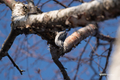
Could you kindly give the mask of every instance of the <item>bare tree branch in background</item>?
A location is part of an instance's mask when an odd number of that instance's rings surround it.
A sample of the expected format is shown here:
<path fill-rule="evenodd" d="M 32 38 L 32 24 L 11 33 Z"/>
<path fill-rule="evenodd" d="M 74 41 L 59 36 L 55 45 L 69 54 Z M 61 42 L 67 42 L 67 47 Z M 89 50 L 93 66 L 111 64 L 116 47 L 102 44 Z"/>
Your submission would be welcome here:
<path fill-rule="evenodd" d="M 97 23 L 99 23 L 98 22 L 110 19 L 115 18 L 120 15 L 120 1 L 118 0 L 109 0 L 97 1 L 97 0 L 89 2 L 90 3 L 83 3 L 84 1 L 82 0 L 80 1 L 84 4 L 77 6 L 68 8 L 68 6 L 70 6 L 72 2 L 67 6 L 60 2 L 56 0 L 54 0 L 55 2 L 64 7 L 66 8 L 64 9 L 47 12 L 42 13 L 35 5 L 33 1 L 34 0 L 27 0 L 28 4 L 24 4 L 23 2 L 17 2 L 13 0 L 2 0 L 0 3 L 5 3 L 12 11 L 12 15 L 11 32 L 10 34 L 4 43 L 1 49 L 0 54 L 1 59 L 5 56 L 6 56 L 10 57 L 7 55 L 8 51 L 12 45 L 12 44 L 17 36 L 20 34 L 26 34 L 24 35 L 32 34 L 36 34 L 42 38 L 42 39 L 47 41 L 47 42 L 50 46 L 50 51 L 54 62 L 59 68 L 62 74 L 64 79 L 69 80 L 70 80 L 70 77 L 62 64 L 59 59 L 62 56 L 66 53 L 70 52 L 73 48 L 77 46 L 80 42 L 87 38 L 87 37 L 92 36 L 96 37 L 96 44 L 94 48 L 89 42 L 89 39 L 87 43 L 88 44 L 89 43 L 92 49 L 91 53 L 90 54 L 90 58 L 88 59 L 84 59 L 84 60 L 81 58 L 84 52 L 84 50 L 82 51 L 81 56 L 75 59 L 71 57 L 66 57 L 69 59 L 75 60 L 77 61 L 78 59 L 77 69 L 76 67 L 77 70 L 74 77 L 74 80 L 76 80 L 76 78 L 78 74 L 80 62 L 83 63 L 87 63 L 85 60 L 91 61 L 87 64 L 89 64 L 94 73 L 91 79 L 94 79 L 95 76 L 98 75 L 98 74 L 94 67 L 93 68 L 94 55 L 100 57 L 106 57 L 106 63 L 103 69 L 103 72 L 106 72 L 107 66 L 111 51 L 111 46 L 115 40 L 116 39 L 109 36 L 106 36 L 98 31 L 98 27 L 94 24 Z M 63 50 L 55 44 L 54 40 L 56 35 L 57 35 L 56 32 L 63 31 L 67 29 L 75 28 L 79 26 L 82 26 L 82 28 L 76 31 L 65 39 L 63 49 L 62 47 Z M 110 46 L 109 50 L 108 55 L 100 55 L 96 53 L 97 50 L 100 45 L 100 41 L 98 40 L 102 40 L 107 41 Z M 51 1 L 49 0 L 44 3 Z M 32 56 L 36 57 L 35 56 L 31 54 Z M 30 54 L 26 54 L 29 55 L 31 55 Z M 101 66 L 99 65 L 98 65 L 99 67 Z M 99 78 L 102 79 L 102 77 Z M 86 48 L 85 46 L 84 49 Z"/>

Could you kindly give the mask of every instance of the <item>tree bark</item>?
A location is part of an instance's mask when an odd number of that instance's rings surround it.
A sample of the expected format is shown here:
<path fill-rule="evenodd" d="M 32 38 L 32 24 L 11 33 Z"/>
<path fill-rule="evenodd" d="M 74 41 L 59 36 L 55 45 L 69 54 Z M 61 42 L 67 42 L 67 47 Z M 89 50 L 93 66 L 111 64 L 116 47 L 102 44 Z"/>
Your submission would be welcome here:
<path fill-rule="evenodd" d="M 28 35 L 29 34 L 36 34 L 40 35 L 43 39 L 47 40 L 49 44 L 55 45 L 54 43 L 54 39 L 56 34 L 54 33 L 57 31 L 62 31 L 69 28 L 72 28 L 80 26 L 84 26 L 88 24 L 97 22 L 102 21 L 109 19 L 115 18 L 116 17 L 120 15 L 120 1 L 118 0 L 105 0 L 97 1 L 98 0 L 87 3 L 84 3 L 81 5 L 64 9 L 57 10 L 48 12 L 30 15 L 28 16 L 26 15 L 28 10 L 27 5 L 26 5 L 22 3 L 18 2 L 14 5 L 12 13 L 12 23 L 16 26 L 14 27 L 18 27 L 22 29 L 25 28 L 29 29 Z M 29 22 L 29 24 L 25 23 L 28 22 Z"/>
<path fill-rule="evenodd" d="M 13 0 L 3 0 L 4 1 L 6 5 L 10 5 L 11 6 L 7 6 L 11 8 L 12 8 L 12 28 L 16 30 L 20 30 L 25 34 L 36 34 L 42 37 L 42 39 L 43 39 L 47 40 L 48 44 L 50 44 L 57 48 L 57 47 L 54 42 L 55 36 L 56 36 L 56 32 L 64 30 L 70 28 L 68 29 L 80 26 L 84 26 L 91 23 L 95 23 L 101 21 L 109 19 L 114 18 L 120 15 L 120 0 L 102 0 L 100 1 L 96 0 L 88 3 L 84 3 L 81 5 L 64 9 L 58 10 L 42 13 L 40 13 L 28 15 L 29 11 L 28 5 L 20 2 L 16 2 Z M 74 44 L 72 43 L 70 43 L 66 45 L 68 49 L 66 52 L 70 51 Z M 11 1 L 10 3 L 6 3 L 6 1 Z M 15 3 L 11 5 L 11 4 L 12 1 Z M 64 41 L 67 42 L 70 40 L 68 38 L 68 41 Z M 79 37 L 82 39 L 85 39 L 81 37 Z M 77 44 L 76 42 L 75 46 Z M 65 46 L 64 48 L 66 48 Z M 69 47 L 71 48 L 68 48 Z"/>
<path fill-rule="evenodd" d="M 3 0 L 1 1 L 0 2 L 2 3 L 4 2 L 12 11 L 12 26 L 11 26 L 13 30 L 17 30 L 12 33 L 13 35 L 10 35 L 3 45 L 3 46 L 0 53 L 2 59 L 6 54 L 5 52 L 8 51 L 16 36 L 16 35 L 13 34 L 15 32 L 20 31 L 20 35 L 21 33 L 28 34 L 36 34 L 42 37 L 42 39 L 44 39 L 48 41 L 48 44 L 50 44 L 50 50 L 52 57 L 54 61 L 60 69 L 63 74 L 64 78 L 69 80 L 69 77 L 63 66 L 59 61 L 59 57 L 62 55 L 59 48 L 55 45 L 54 41 L 56 34 L 56 32 L 61 31 L 68 29 L 73 28 L 80 26 L 85 26 L 87 27 L 82 28 L 76 32 L 74 32 L 72 36 L 70 36 L 65 40 L 64 44 L 65 44 L 63 48 L 66 51 L 63 53 L 68 52 L 80 42 L 84 39 L 91 35 L 93 36 L 96 32 L 97 27 L 95 26 L 90 27 L 85 25 L 96 24 L 94 23 L 98 22 L 110 19 L 115 18 L 120 15 L 120 0 L 95 0 L 91 2 L 87 3 L 83 3 L 82 5 L 77 6 L 64 9 L 57 10 L 43 13 L 38 12 L 40 11 L 37 7 L 37 14 L 27 14 L 30 12 L 29 7 L 29 5 L 19 2 L 17 2 L 13 0 Z M 113 71 L 114 67 L 119 66 L 117 63 L 120 61 L 118 56 L 120 55 L 116 52 L 115 53 L 119 55 L 116 57 L 115 58 L 114 56 L 116 62 L 112 64 L 110 72 L 115 73 L 113 72 L 120 70 L 117 68 L 115 68 L 115 71 Z M 119 79 L 119 78 L 117 79 L 118 75 L 116 73 L 116 79 L 114 77 L 114 80 L 120 80 Z M 116 46 L 116 51 L 120 51 L 118 50 L 119 46 Z M 109 37 L 103 36 L 105 37 L 104 39 L 108 40 Z M 117 45 L 118 45 L 120 41 L 117 41 Z M 111 76 L 110 79 L 113 80 L 113 78 Z M 31 12 L 34 13 L 34 10 Z M 117 62 L 116 60 L 117 58 L 118 60 Z M 5 43 L 9 43 L 7 44 Z M 7 46 L 7 50 L 6 48 Z M 9 44 L 10 43 L 10 46 Z"/>

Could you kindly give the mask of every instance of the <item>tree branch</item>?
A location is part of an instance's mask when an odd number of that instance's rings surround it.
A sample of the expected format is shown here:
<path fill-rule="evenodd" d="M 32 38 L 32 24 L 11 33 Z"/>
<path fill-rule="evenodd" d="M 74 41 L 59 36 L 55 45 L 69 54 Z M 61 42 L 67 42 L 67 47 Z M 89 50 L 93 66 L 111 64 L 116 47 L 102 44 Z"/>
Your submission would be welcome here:
<path fill-rule="evenodd" d="M 0 0 L 0 3 L 4 3 L 3 0 Z"/>
<path fill-rule="evenodd" d="M 108 53 L 106 60 L 105 66 L 102 72 L 103 74 L 106 73 L 106 70 L 108 66 L 109 61 L 110 63 L 109 59 L 111 54 L 112 48 L 112 43 L 111 41 Z M 102 77 L 104 76 L 100 76 L 99 80 L 102 80 Z M 108 75 L 109 77 L 109 74 Z"/>
<path fill-rule="evenodd" d="M 62 6 L 66 8 L 69 8 L 67 6 L 60 2 L 56 0 L 52 0 L 54 1 Z"/>
<path fill-rule="evenodd" d="M 88 3 L 84 3 L 81 5 L 73 7 L 63 9 L 59 10 L 52 11 L 41 14 L 33 15 L 32 14 L 29 18 L 31 25 L 35 26 L 35 25 L 40 24 L 39 28 L 41 29 L 42 26 L 44 26 L 48 28 L 47 26 L 49 25 L 49 28 L 56 27 L 56 28 L 58 27 L 60 28 L 59 24 L 60 26 L 61 24 L 61 30 L 64 26 L 65 27 L 69 25 L 71 27 L 84 26 L 88 24 L 90 24 L 90 23 L 95 21 L 96 22 L 103 21 L 109 19 L 114 18 L 120 15 L 120 8 L 119 4 L 120 6 L 120 1 L 118 0 L 102 0 L 100 1 L 96 0 Z M 18 22 L 19 23 L 16 24 L 20 26 L 19 22 L 20 23 L 23 23 L 24 24 L 26 19 L 27 20 L 28 20 L 26 16 L 20 17 L 22 16 L 17 16 L 16 19 L 13 19 L 14 22 Z M 17 6 L 16 8 L 22 9 L 24 7 L 22 6 Z M 18 12 L 16 12 L 16 14 L 21 14 Z M 15 6 L 19 4 L 17 3 L 16 3 Z M 21 24 L 21 26 L 24 26 L 24 25 Z M 13 10 L 13 12 L 15 11 L 17 10 Z M 23 5 L 25 4 L 20 4 Z M 16 15 L 11 15 L 14 16 Z M 53 24 L 54 22 L 54 26 Z M 34 22 L 34 25 L 33 24 Z"/>
<path fill-rule="evenodd" d="M 88 44 L 90 41 L 92 37 L 92 35 L 88 40 L 81 53 L 79 56 L 77 64 L 75 76 L 74 76 L 73 80 L 76 80 L 77 75 L 79 71 L 80 66 L 82 57 L 86 49 Z"/>
<path fill-rule="evenodd" d="M 69 52 L 72 48 L 77 46 L 80 42 L 86 38 L 91 35 L 95 35 L 96 33 L 97 28 L 94 24 L 90 24 L 76 31 L 68 37 L 65 39 L 64 44 L 64 53 Z"/>
<path fill-rule="evenodd" d="M 4 2 L 12 11 L 13 3 L 14 5 L 16 1 L 14 0 L 2 0 L 2 4 Z"/>
<path fill-rule="evenodd" d="M 50 45 L 50 50 L 52 57 L 53 60 L 57 66 L 58 66 L 62 73 L 64 77 L 64 79 L 70 80 L 68 76 L 67 77 L 67 72 L 65 71 L 63 66 L 62 65 L 59 60 L 58 60 L 61 55 L 65 55 L 63 54 L 69 52 L 72 48 L 76 46 L 84 39 L 91 35 L 95 35 L 97 27 L 93 24 L 90 24 L 86 26 L 87 27 L 82 28 L 77 31 L 76 31 L 71 35 L 65 39 L 64 44 L 62 49 L 63 49 L 65 50 L 61 51 L 61 48 L 55 47 L 57 46 Z M 61 52 L 65 51 L 64 52 L 64 53 Z"/>
<path fill-rule="evenodd" d="M 26 0 L 28 1 L 28 5 L 26 5 L 20 2 L 16 2 L 13 0 L 3 0 L 6 5 L 8 5 L 12 11 L 12 23 L 13 25 L 10 33 L 8 37 L 4 43 L 0 51 L 0 59 L 5 56 L 6 56 L 6 54 L 10 59 L 12 61 L 9 55 L 8 56 L 7 54 L 13 42 L 18 34 L 16 28 L 20 28 L 21 32 L 22 30 L 25 32 L 22 32 L 28 34 L 32 34 L 32 33 L 40 35 L 43 39 L 45 39 L 49 42 L 50 46 L 50 50 L 53 60 L 57 66 L 58 66 L 61 71 L 64 78 L 65 79 L 70 80 L 69 76 L 68 75 L 60 61 L 58 60 L 60 56 L 70 51 L 71 51 L 72 48 L 77 46 L 81 41 L 91 35 L 95 35 L 97 27 L 94 25 L 89 23 L 93 23 L 106 20 L 109 19 L 114 18 L 120 15 L 120 0 L 96 0 L 88 3 L 84 3 L 81 5 L 74 7 L 58 10 L 48 12 L 40 14 L 32 14 L 28 16 L 26 16 L 29 11 L 30 13 L 36 13 L 34 8 L 35 8 L 33 0 Z M 64 30 L 68 28 L 72 28 L 80 26 L 85 26 L 86 24 L 87 26 L 78 30 L 71 35 L 64 41 L 64 45 L 63 50 L 64 48 L 64 53 L 62 54 L 61 53 L 60 49 L 54 44 L 55 32 Z M 104 36 L 106 38 L 104 38 L 99 37 L 104 40 L 108 40 L 108 37 Z M 26 25 L 28 25 L 27 22 L 29 22 L 29 26 Z M 23 29 L 28 29 L 28 31 L 27 31 Z M 98 35 L 101 36 L 103 37 L 103 35 Z M 31 12 L 28 10 L 30 9 L 31 11 Z M 87 25 L 88 23 L 90 25 Z M 14 3 L 14 7 L 13 5 Z M 27 7 L 31 7 L 29 8 Z"/>
<path fill-rule="evenodd" d="M 70 79 L 64 67 L 58 59 L 54 58 L 53 59 L 53 60 L 55 63 L 59 68 L 64 78 L 64 80 L 70 80 Z"/>
<path fill-rule="evenodd" d="M 21 70 L 18 66 L 13 60 L 10 56 L 11 55 L 7 54 L 8 57 L 11 61 L 15 68 L 16 67 L 17 68 L 21 75 L 23 74 L 21 73 L 25 71 L 23 70 Z"/>
<path fill-rule="evenodd" d="M 109 36 L 106 36 L 101 33 L 97 33 L 95 36 L 95 37 L 99 37 L 99 39 L 110 42 L 114 42 L 115 40 L 116 39 Z"/>
<path fill-rule="evenodd" d="M 93 1 L 88 3 L 84 3 L 81 5 L 64 9 L 52 11 L 40 14 L 35 14 L 27 16 L 25 15 L 28 14 L 24 12 L 28 9 L 24 8 L 27 6 L 25 4 L 18 2 L 20 3 L 16 3 L 12 12 L 12 21 L 15 25 L 16 27 L 29 28 L 31 29 L 31 32 L 28 34 L 35 34 L 35 33 L 41 36 L 43 38 L 41 39 L 46 39 L 48 42 L 48 44 L 56 45 L 54 43 L 54 39 L 56 34 L 54 33 L 57 31 L 62 31 L 69 28 L 72 28 L 80 26 L 85 26 L 90 23 L 93 23 L 109 19 L 114 18 L 117 16 L 119 16 L 120 10 L 119 11 L 120 5 L 119 7 L 120 1 L 120 0 L 115 0 L 117 1 L 111 0 L 103 0 L 99 1 Z M 29 22 L 29 26 L 28 27 L 26 22 Z M 106 3 L 109 3 L 107 6 Z"/>
<path fill-rule="evenodd" d="M 1 61 L 2 57 L 7 56 L 8 51 L 12 45 L 14 41 L 18 34 L 19 33 L 15 31 L 17 30 L 15 30 L 12 28 L 11 27 L 11 31 L 7 38 L 3 44 L 1 49 L 0 52 L 0 59 Z"/>

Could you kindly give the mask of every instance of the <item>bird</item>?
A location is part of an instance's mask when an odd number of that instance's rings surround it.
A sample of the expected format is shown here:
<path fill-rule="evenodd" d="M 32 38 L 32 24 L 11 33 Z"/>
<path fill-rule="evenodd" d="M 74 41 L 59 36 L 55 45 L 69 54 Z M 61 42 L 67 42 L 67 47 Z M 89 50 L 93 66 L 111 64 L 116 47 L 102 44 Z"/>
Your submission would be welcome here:
<path fill-rule="evenodd" d="M 67 36 L 67 34 L 66 30 L 64 31 L 57 32 L 57 35 L 55 37 L 55 43 L 58 47 L 63 48 L 64 46 L 64 42 Z"/>

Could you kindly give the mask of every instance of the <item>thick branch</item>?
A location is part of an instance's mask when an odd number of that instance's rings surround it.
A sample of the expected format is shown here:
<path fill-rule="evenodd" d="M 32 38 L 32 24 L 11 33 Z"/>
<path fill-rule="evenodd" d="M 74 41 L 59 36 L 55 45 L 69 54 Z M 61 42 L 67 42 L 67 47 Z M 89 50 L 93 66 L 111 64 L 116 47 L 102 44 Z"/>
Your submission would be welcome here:
<path fill-rule="evenodd" d="M 86 26 L 85 25 L 95 21 L 96 22 L 103 21 L 109 19 L 114 18 L 120 15 L 120 5 L 119 7 L 120 3 L 120 0 L 96 0 L 88 3 L 84 3 L 81 5 L 77 6 L 64 9 L 52 11 L 41 14 L 35 15 L 31 15 L 29 16 L 29 20 L 31 24 L 31 25 L 36 26 L 38 24 L 40 24 L 39 28 L 41 29 L 42 25 L 43 26 L 48 28 L 48 26 L 49 24 L 49 28 L 55 27 L 56 27 L 56 28 L 61 26 L 63 29 L 63 25 L 65 27 L 68 25 L 72 27 L 82 26 Z M 13 19 L 14 23 L 18 22 L 17 23 L 17 25 L 20 26 L 25 26 L 19 23 L 21 23 L 25 24 L 25 21 L 28 20 L 26 16 L 18 16 L 18 15 L 20 11 L 15 13 L 17 14 L 17 17 Z M 16 9 L 14 10 L 13 11 L 13 12 L 20 9 L 21 8 L 21 10 L 23 6 L 21 6 L 22 4 L 21 5 L 15 4 L 15 6 L 17 5 Z M 16 15 L 14 14 L 11 16 L 15 17 Z M 18 7 L 19 9 L 17 9 Z"/>
<path fill-rule="evenodd" d="M 35 33 L 41 36 L 42 38 L 48 40 L 50 44 L 54 45 L 54 39 L 56 34 L 54 33 L 57 31 L 61 31 L 66 29 L 67 28 L 73 28 L 79 26 L 85 26 L 87 24 L 101 21 L 113 18 L 120 15 L 120 0 L 103 0 L 99 1 L 97 0 L 88 3 L 84 3 L 81 5 L 64 9 L 52 11 L 40 14 L 31 14 L 33 15 L 26 16 L 27 13 L 24 11 L 28 10 L 25 8 L 26 6 L 25 4 L 18 2 L 15 4 L 13 9 L 12 16 L 12 21 L 15 25 L 16 27 L 29 28 L 31 29 L 31 32 L 29 33 Z M 29 22 L 29 26 L 25 26 L 28 24 L 25 22 Z"/>
<path fill-rule="evenodd" d="M 16 1 L 14 0 L 2 0 L 2 2 L 3 2 L 12 10 L 13 3 L 14 5 Z"/>
<path fill-rule="evenodd" d="M 4 3 L 3 0 L 0 0 L 0 3 Z"/>
<path fill-rule="evenodd" d="M 91 24 L 87 25 L 87 26 L 76 31 L 68 37 L 65 39 L 64 44 L 64 53 L 69 52 L 73 47 L 77 47 L 75 46 L 77 45 L 83 40 L 89 36 L 94 35 L 95 35 L 97 27 L 93 24 Z"/>
<path fill-rule="evenodd" d="M 7 56 L 8 51 L 12 45 L 17 35 L 18 35 L 16 31 L 12 28 L 10 34 L 9 35 L 3 44 L 1 49 L 0 52 L 0 59 L 1 61 L 2 57 Z"/>

